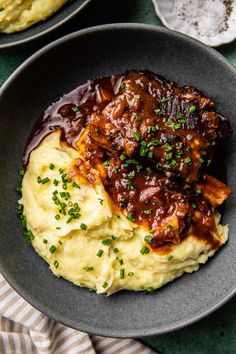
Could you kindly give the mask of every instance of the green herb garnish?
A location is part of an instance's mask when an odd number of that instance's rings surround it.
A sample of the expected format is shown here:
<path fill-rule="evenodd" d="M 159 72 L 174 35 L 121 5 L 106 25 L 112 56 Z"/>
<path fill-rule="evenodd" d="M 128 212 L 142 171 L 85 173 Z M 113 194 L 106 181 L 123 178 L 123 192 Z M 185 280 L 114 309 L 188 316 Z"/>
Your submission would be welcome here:
<path fill-rule="evenodd" d="M 87 230 L 87 225 L 83 223 L 80 224 L 80 229 L 83 230 Z"/>
<path fill-rule="evenodd" d="M 124 279 L 125 275 L 125 269 L 120 269 L 120 279 Z"/>
<path fill-rule="evenodd" d="M 55 245 L 51 245 L 51 246 L 49 250 L 52 254 L 56 251 L 56 249 Z"/>
<path fill-rule="evenodd" d="M 59 267 L 59 263 L 56 259 L 54 262 L 54 267 L 57 269 Z"/>
<path fill-rule="evenodd" d="M 149 253 L 150 251 L 148 247 L 144 246 L 143 246 L 140 251 L 141 254 L 144 255 Z"/>
<path fill-rule="evenodd" d="M 100 257 L 101 257 L 104 252 L 101 248 L 97 253 L 97 256 Z"/>

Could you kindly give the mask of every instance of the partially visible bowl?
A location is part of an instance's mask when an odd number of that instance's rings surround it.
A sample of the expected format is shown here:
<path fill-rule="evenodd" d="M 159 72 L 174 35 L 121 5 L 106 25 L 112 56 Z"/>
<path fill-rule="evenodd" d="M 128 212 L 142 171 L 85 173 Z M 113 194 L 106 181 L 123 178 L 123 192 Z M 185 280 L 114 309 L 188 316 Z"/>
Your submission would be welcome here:
<path fill-rule="evenodd" d="M 74 1 L 70 1 L 66 4 L 54 14 L 46 20 L 38 23 L 27 29 L 23 31 L 10 34 L 6 34 L 0 33 L 0 49 L 5 48 L 12 47 L 27 43 L 36 39 L 42 38 L 44 36 L 54 31 L 69 21 L 73 18 L 85 8 L 92 0 L 76 0 Z"/>
<path fill-rule="evenodd" d="M 204 1 L 200 0 L 188 1 L 190 0 L 152 0 L 154 5 L 155 10 L 164 25 L 169 28 L 188 35 L 210 46 L 215 47 L 232 42 L 236 37 L 236 1 L 208 0 Z"/>

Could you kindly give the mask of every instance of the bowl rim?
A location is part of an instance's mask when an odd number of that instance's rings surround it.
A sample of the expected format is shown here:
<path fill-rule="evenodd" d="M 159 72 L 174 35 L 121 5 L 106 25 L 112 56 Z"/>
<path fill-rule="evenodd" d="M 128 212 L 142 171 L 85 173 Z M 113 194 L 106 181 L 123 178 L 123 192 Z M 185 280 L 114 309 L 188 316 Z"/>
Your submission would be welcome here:
<path fill-rule="evenodd" d="M 196 322 L 211 314 L 218 309 L 233 297 L 236 293 L 236 286 L 226 293 L 225 296 L 206 310 L 200 311 L 189 319 L 177 321 L 172 325 L 167 325 L 160 329 L 156 327 L 152 327 L 142 330 L 125 330 L 121 332 L 112 329 L 100 330 L 97 328 L 91 328 L 79 323 L 78 327 L 73 326 L 68 319 L 58 318 L 58 315 L 47 310 L 44 305 L 40 304 L 39 302 L 35 303 L 28 295 L 25 298 L 24 289 L 16 284 L 6 268 L 0 263 L 0 271 L 5 279 L 16 292 L 30 304 L 39 311 L 54 320 L 66 326 L 85 332 L 107 337 L 131 338 L 143 337 L 168 333 L 183 328 Z M 85 35 L 100 32 L 126 30 L 140 30 L 149 32 L 150 31 L 167 34 L 179 39 L 181 39 L 207 52 L 223 64 L 236 76 L 236 68 L 222 55 L 212 48 L 193 38 L 181 33 L 162 27 L 153 25 L 136 23 L 117 23 L 115 24 L 108 24 L 91 27 L 71 33 L 56 40 L 48 44 L 32 55 L 19 66 L 10 76 L 5 82 L 0 89 L 0 100 L 8 88 L 18 75 L 22 73 L 26 68 L 37 60 L 41 56 L 63 43 Z"/>
<path fill-rule="evenodd" d="M 83 0 L 83 3 L 78 6 L 73 12 L 61 20 L 57 22 L 52 26 L 45 29 L 46 30 L 41 31 L 38 33 L 34 34 L 22 39 L 16 40 L 13 42 L 1 44 L 0 42 L 0 49 L 10 48 L 12 47 L 16 47 L 27 43 L 40 38 L 54 31 L 62 26 L 73 18 L 81 11 L 91 2 L 94 0 Z M 27 33 L 27 29 L 25 29 L 25 33 Z M 9 35 L 10 36 L 12 34 L 6 34 L 7 36 Z M 48 21 L 46 19 L 44 22 Z M 23 32 L 21 31 L 22 32 L 17 32 L 19 33 Z M 34 24 L 37 25 L 37 24 L 38 23 Z"/>

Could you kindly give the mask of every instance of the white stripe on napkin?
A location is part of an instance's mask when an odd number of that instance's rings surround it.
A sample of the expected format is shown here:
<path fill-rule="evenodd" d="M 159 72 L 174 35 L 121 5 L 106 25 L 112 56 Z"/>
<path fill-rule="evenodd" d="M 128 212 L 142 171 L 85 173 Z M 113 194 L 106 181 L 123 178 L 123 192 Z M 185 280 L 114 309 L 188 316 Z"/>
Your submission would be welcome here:
<path fill-rule="evenodd" d="M 91 335 L 72 329 L 61 324 L 57 323 L 41 313 L 30 305 L 14 291 L 0 274 L 0 353 L 3 354 L 154 354 L 154 352 L 138 341 L 130 339 L 123 339 L 107 338 Z"/>

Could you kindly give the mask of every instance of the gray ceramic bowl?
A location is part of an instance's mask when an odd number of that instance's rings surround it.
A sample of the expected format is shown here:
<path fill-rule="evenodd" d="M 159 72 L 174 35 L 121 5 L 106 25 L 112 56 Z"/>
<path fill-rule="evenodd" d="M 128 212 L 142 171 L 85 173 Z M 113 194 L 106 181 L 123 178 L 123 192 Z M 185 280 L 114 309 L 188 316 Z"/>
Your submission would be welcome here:
<path fill-rule="evenodd" d="M 44 36 L 54 31 L 66 23 L 73 18 L 80 12 L 84 9 L 87 4 L 93 0 L 73 0 L 75 1 L 70 1 L 60 9 L 52 16 L 47 19 L 46 21 L 40 22 L 27 29 L 23 31 L 10 34 L 4 34 L 0 33 L 0 48 L 4 48 L 11 47 L 27 43 L 36 39 L 42 38 Z"/>
<path fill-rule="evenodd" d="M 16 189 L 19 182 L 18 170 L 21 166 L 21 159 L 27 139 L 36 120 L 49 104 L 84 81 L 102 75 L 123 72 L 130 69 L 149 69 L 175 81 L 180 85 L 192 83 L 218 103 L 218 109 L 231 120 L 235 132 L 236 130 L 236 107 L 234 99 L 236 90 L 236 70 L 220 55 L 214 50 L 188 37 L 166 29 L 140 24 L 113 24 L 86 29 L 69 35 L 50 44 L 35 54 L 19 67 L 3 86 L 0 92 L 0 144 L 1 158 L 0 193 L 0 236 L 1 240 L 0 255 L 0 269 L 3 275 L 19 294 L 39 310 L 58 321 L 80 330 L 106 336 L 131 337 L 164 333 L 185 326 L 198 320 L 215 310 L 236 293 L 236 260 L 235 253 L 236 245 L 235 192 L 225 207 L 224 222 L 230 225 L 230 241 L 205 265 L 196 273 L 184 276 L 152 294 L 129 292 L 122 292 L 108 297 L 89 292 L 85 289 L 77 287 L 66 281 L 53 276 L 47 265 L 21 237 L 22 230 L 17 217 L 17 196 Z M 221 149 L 223 158 L 216 161 L 221 170 L 226 163 L 229 184 L 234 188 L 236 177 L 236 148 L 235 135 Z"/>

